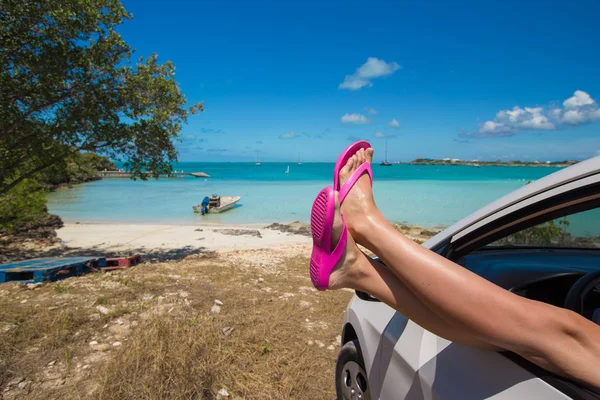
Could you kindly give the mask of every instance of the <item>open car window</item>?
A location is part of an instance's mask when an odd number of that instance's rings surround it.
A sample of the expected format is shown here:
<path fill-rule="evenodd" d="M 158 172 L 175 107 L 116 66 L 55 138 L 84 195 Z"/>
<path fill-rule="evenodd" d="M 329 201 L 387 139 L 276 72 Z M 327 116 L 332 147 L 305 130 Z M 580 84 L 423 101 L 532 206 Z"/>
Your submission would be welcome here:
<path fill-rule="evenodd" d="M 600 249 L 600 208 L 596 208 L 554 219 L 532 226 L 498 239 L 487 245 L 486 248 L 516 247 L 539 247 L 562 248 L 580 248 Z"/>

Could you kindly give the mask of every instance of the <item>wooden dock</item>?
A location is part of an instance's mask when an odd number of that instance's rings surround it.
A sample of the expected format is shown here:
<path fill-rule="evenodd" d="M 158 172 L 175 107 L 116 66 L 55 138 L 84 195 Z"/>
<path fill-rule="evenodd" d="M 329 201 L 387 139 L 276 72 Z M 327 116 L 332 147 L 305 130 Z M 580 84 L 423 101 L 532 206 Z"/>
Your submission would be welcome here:
<path fill-rule="evenodd" d="M 110 171 L 107 170 L 103 171 L 97 171 L 97 176 L 104 178 L 131 178 L 131 172 L 125 171 Z M 168 174 L 160 174 L 159 177 L 164 178 L 184 178 L 187 174 L 183 171 L 174 171 Z"/>

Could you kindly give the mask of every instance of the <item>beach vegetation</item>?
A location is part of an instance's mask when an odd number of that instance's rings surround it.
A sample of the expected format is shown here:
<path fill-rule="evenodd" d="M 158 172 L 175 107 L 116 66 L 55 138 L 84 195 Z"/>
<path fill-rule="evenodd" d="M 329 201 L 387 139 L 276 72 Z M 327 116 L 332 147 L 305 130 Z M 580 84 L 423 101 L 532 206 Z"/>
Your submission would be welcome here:
<path fill-rule="evenodd" d="M 123 162 L 135 179 L 170 172 L 172 163 L 178 159 L 174 143 L 189 115 L 202 110 L 200 103 L 189 106 L 175 79 L 175 67 L 170 61 L 160 63 L 156 54 L 132 62 L 134 50 L 126 43 L 118 32 L 118 26 L 131 17 L 119 0 L 62 0 L 16 1 L 10 0 L 3 3 L 0 21 L 0 154 L 0 195 L 5 194 L 26 180 L 51 167 L 65 170 L 72 156 L 82 151 L 96 153 Z"/>

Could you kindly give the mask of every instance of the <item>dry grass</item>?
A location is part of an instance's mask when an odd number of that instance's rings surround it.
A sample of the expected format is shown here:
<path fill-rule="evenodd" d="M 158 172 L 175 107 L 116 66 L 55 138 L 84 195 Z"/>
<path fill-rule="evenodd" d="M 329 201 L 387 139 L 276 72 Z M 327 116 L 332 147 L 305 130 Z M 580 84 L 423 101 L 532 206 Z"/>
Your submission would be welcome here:
<path fill-rule="evenodd" d="M 34 290 L 28 290 L 13 284 L 0 285 L 0 387 L 5 399 L 24 397 L 35 399 L 49 398 L 148 399 L 214 399 L 218 390 L 225 388 L 233 399 L 334 399 L 334 369 L 343 312 L 351 296 L 349 291 L 321 293 L 313 291 L 307 275 L 308 249 L 298 248 L 291 252 L 260 250 L 225 254 L 212 258 L 188 258 L 182 261 L 141 266 L 109 275 L 96 274 L 49 284 Z M 216 298 L 224 303 L 219 314 L 209 313 Z M 221 331 L 228 327 L 235 328 L 228 336 Z M 109 309 L 106 315 L 97 311 L 98 306 Z M 14 382 L 15 378 L 24 379 L 19 389 Z M 123 344 L 117 348 L 111 344 L 118 341 Z M 99 344 L 89 345 L 94 339 Z"/>

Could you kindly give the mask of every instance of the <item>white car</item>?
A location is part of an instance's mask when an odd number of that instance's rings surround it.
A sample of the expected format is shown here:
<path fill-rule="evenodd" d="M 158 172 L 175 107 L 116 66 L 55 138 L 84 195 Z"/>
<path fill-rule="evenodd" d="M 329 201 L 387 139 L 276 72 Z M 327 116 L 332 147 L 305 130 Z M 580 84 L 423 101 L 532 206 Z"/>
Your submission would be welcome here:
<path fill-rule="evenodd" d="M 600 156 L 572 166 L 529 184 L 479 210 L 430 239 L 422 245 L 502 287 L 519 295 L 571 309 L 600 324 Z M 567 399 L 600 399 L 599 394 L 578 384 L 545 371 L 513 353 L 484 351 L 450 342 L 424 329 L 383 303 L 365 293 L 357 292 L 351 301 L 345 315 L 342 334 L 342 348 L 338 356 L 336 368 L 337 399 Z"/>

